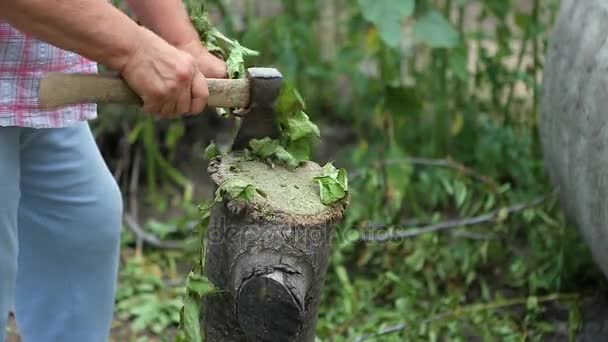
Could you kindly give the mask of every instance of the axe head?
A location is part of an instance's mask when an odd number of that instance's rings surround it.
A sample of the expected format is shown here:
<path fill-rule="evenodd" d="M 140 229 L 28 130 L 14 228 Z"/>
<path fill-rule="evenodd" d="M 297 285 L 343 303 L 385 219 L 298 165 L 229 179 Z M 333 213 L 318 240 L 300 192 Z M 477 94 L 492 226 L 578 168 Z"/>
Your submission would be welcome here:
<path fill-rule="evenodd" d="M 250 90 L 250 104 L 247 108 L 235 110 L 232 115 L 223 119 L 215 135 L 215 143 L 221 153 L 226 153 L 231 150 L 238 150 L 248 147 L 248 142 L 252 139 L 259 139 L 267 137 L 274 139 L 278 138 L 279 134 L 279 130 L 276 107 L 280 93 L 282 84 L 283 76 L 277 69 L 271 68 L 256 68 L 248 68 L 248 75 Z"/>

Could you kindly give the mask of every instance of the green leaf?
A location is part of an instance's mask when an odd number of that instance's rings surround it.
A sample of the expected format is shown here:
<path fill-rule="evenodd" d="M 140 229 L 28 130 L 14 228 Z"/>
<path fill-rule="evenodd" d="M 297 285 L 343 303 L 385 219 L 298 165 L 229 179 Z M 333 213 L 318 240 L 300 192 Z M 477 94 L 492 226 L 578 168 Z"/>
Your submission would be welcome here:
<path fill-rule="evenodd" d="M 184 305 L 182 314 L 183 318 L 182 323 L 183 321 L 182 331 L 183 331 L 185 340 L 191 342 L 202 342 L 202 335 L 200 325 L 200 302 L 198 298 L 194 298 L 191 296 L 186 296 L 184 300 Z"/>
<path fill-rule="evenodd" d="M 252 154 L 260 158 L 265 159 L 271 159 L 284 164 L 295 167 L 299 164 L 295 157 L 280 145 L 278 140 L 273 140 L 269 138 L 265 138 L 263 139 L 254 139 L 249 142 Z"/>
<path fill-rule="evenodd" d="M 261 158 L 270 158 L 274 154 L 275 154 L 277 149 L 280 145 L 278 140 L 273 140 L 269 138 L 262 139 L 254 139 L 249 142 L 249 145 L 253 154 Z"/>
<path fill-rule="evenodd" d="M 311 122 L 307 114 L 300 110 L 295 113 L 291 116 L 287 118 L 286 123 L 286 127 L 289 132 L 290 140 L 298 140 L 309 136 L 320 137 L 320 130 L 315 124 Z"/>
<path fill-rule="evenodd" d="M 320 177 L 315 177 L 320 187 L 320 197 L 323 204 L 330 205 L 339 201 L 346 197 L 348 189 L 348 184 L 346 170 L 342 169 L 338 170 L 330 162 L 323 167 Z"/>
<path fill-rule="evenodd" d="M 450 55 L 449 60 L 450 68 L 457 78 L 463 81 L 467 81 L 468 77 L 468 65 L 467 56 L 461 52 L 456 52 L 451 54 Z"/>
<path fill-rule="evenodd" d="M 221 34 L 217 29 L 214 33 L 216 37 L 221 39 L 225 41 L 230 45 L 228 57 L 226 61 L 227 70 L 230 78 L 237 78 L 244 77 L 245 73 L 245 68 L 244 57 L 251 56 L 256 56 L 260 54 L 258 52 L 247 48 L 241 45 L 238 41 L 229 39 L 222 34 Z"/>
<path fill-rule="evenodd" d="M 290 115 L 296 112 L 305 110 L 305 104 L 303 99 L 301 95 L 297 89 L 293 85 L 289 83 L 285 83 L 282 87 L 279 98 L 277 104 L 277 109 L 280 114 L 286 115 Z"/>
<path fill-rule="evenodd" d="M 205 149 L 204 154 L 203 154 L 205 159 L 209 160 L 221 154 L 216 145 L 212 141 Z"/>
<path fill-rule="evenodd" d="M 310 152 L 314 143 L 320 136 L 320 130 L 310 119 L 304 111 L 305 104 L 300 94 L 292 84 L 285 82 L 282 88 L 277 103 L 277 119 L 280 130 L 280 137 L 279 141 L 280 147 L 275 149 L 274 146 L 264 146 L 266 150 L 262 150 L 259 146 L 254 147 L 254 154 L 258 154 L 265 158 L 269 151 L 274 150 L 274 157 L 292 166 L 296 166 L 302 161 L 310 159 Z"/>
<path fill-rule="evenodd" d="M 374 24 L 377 28 L 381 38 L 386 44 L 392 47 L 398 47 L 403 34 L 403 26 L 405 19 L 409 17 L 413 14 L 415 7 L 415 0 L 358 0 L 359 6 L 365 19 Z"/>
<path fill-rule="evenodd" d="M 207 277 L 199 274 L 195 274 L 194 272 L 190 272 L 188 278 L 186 287 L 188 291 L 195 294 L 200 297 L 203 297 L 207 295 L 216 293 L 218 292 L 216 288 Z"/>
<path fill-rule="evenodd" d="M 413 34 L 416 41 L 422 43 L 426 44 L 434 48 L 452 48 L 459 44 L 459 34 L 447 19 L 440 13 L 436 11 L 431 11 L 416 22 L 413 28 Z"/>
<path fill-rule="evenodd" d="M 310 138 L 304 138 L 293 141 L 289 141 L 286 148 L 287 152 L 291 154 L 295 159 L 295 160 L 299 162 L 310 159 L 311 152 L 313 143 L 310 141 L 314 140 Z"/>
<path fill-rule="evenodd" d="M 275 156 L 276 160 L 292 167 L 296 167 L 299 163 L 299 161 L 290 153 L 283 147 L 279 145 L 275 151 Z"/>
<path fill-rule="evenodd" d="M 320 186 L 320 195 L 322 203 L 326 205 L 330 205 L 340 200 L 345 197 L 346 193 L 343 187 L 340 186 L 336 181 L 331 179 L 327 177 L 318 178 Z"/>
<path fill-rule="evenodd" d="M 339 185 L 346 191 L 348 191 L 348 184 L 347 173 L 345 169 L 339 169 L 338 174 L 336 179 Z"/>
<path fill-rule="evenodd" d="M 205 219 L 209 218 L 211 211 L 213 207 L 216 203 L 215 201 L 210 201 L 206 203 L 204 203 L 198 206 L 199 211 L 201 215 L 201 220 L 205 220 Z"/>
<path fill-rule="evenodd" d="M 293 85 L 286 83 L 283 87 L 277 104 L 278 122 L 281 129 L 281 140 L 282 144 L 290 154 L 294 155 L 297 161 L 307 160 L 310 156 L 310 151 L 316 139 L 320 137 L 320 130 L 315 124 L 311 122 L 309 116 L 304 112 L 305 106 L 303 99 L 297 90 Z"/>
<path fill-rule="evenodd" d="M 226 63 L 228 74 L 230 78 L 236 78 L 241 77 L 245 74 L 244 59 L 243 49 L 241 48 L 239 43 L 239 45 L 231 50 L 227 59 Z"/>
<path fill-rule="evenodd" d="M 221 202 L 223 198 L 231 200 L 236 199 L 243 200 L 248 202 L 253 200 L 257 192 L 255 187 L 243 180 L 237 178 L 235 179 L 231 179 L 223 183 L 217 190 L 215 194 L 215 202 Z"/>

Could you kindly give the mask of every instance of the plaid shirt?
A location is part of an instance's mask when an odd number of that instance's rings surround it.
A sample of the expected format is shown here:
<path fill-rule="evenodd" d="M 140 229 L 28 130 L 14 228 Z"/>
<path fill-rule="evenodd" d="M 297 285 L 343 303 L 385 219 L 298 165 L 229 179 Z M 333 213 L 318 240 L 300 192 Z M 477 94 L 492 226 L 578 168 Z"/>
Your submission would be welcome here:
<path fill-rule="evenodd" d="M 39 128 L 52 128 L 69 126 L 78 122 L 95 118 L 97 113 L 95 104 L 89 104 L 65 107 L 52 110 L 42 110 L 38 108 L 38 88 L 40 79 L 48 72 L 53 71 L 72 73 L 97 73 L 97 64 L 77 54 L 57 48 L 18 31 L 6 23 L 0 21 L 0 126 L 13 126 Z"/>

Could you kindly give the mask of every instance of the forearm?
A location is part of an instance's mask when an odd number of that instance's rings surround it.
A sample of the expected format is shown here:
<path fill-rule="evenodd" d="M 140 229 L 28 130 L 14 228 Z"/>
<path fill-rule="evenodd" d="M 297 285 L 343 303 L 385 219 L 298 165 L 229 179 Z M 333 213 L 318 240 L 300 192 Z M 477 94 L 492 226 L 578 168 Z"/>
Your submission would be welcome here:
<path fill-rule="evenodd" d="M 177 46 L 181 46 L 196 41 L 200 40 L 198 35 L 191 23 L 186 9 L 181 0 L 126 0 L 129 6 L 136 16 L 139 21 L 145 26 L 149 28 L 172 45 Z"/>
<path fill-rule="evenodd" d="M 119 71 L 123 68 L 136 49 L 143 29 L 123 13 L 104 0 L 0 0 L 0 20 L 7 22 L 14 27 L 20 30 L 58 47 L 72 51 Z"/>

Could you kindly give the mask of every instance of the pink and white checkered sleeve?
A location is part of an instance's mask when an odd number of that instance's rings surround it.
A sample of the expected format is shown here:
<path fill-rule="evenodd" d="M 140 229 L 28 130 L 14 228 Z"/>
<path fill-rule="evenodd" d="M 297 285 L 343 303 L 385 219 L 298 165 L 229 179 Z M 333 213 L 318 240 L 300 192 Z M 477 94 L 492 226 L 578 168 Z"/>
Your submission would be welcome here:
<path fill-rule="evenodd" d="M 83 57 L 71 52 L 60 49 L 21 32 L 4 22 L 0 22 L 0 126 L 11 126 L 41 128 L 50 128 L 65 127 L 82 121 L 96 118 L 97 113 L 96 104 L 90 104 L 70 106 L 52 110 L 43 110 L 38 107 L 38 90 L 40 79 L 48 72 L 53 71 L 71 73 L 97 73 L 97 64 Z"/>

